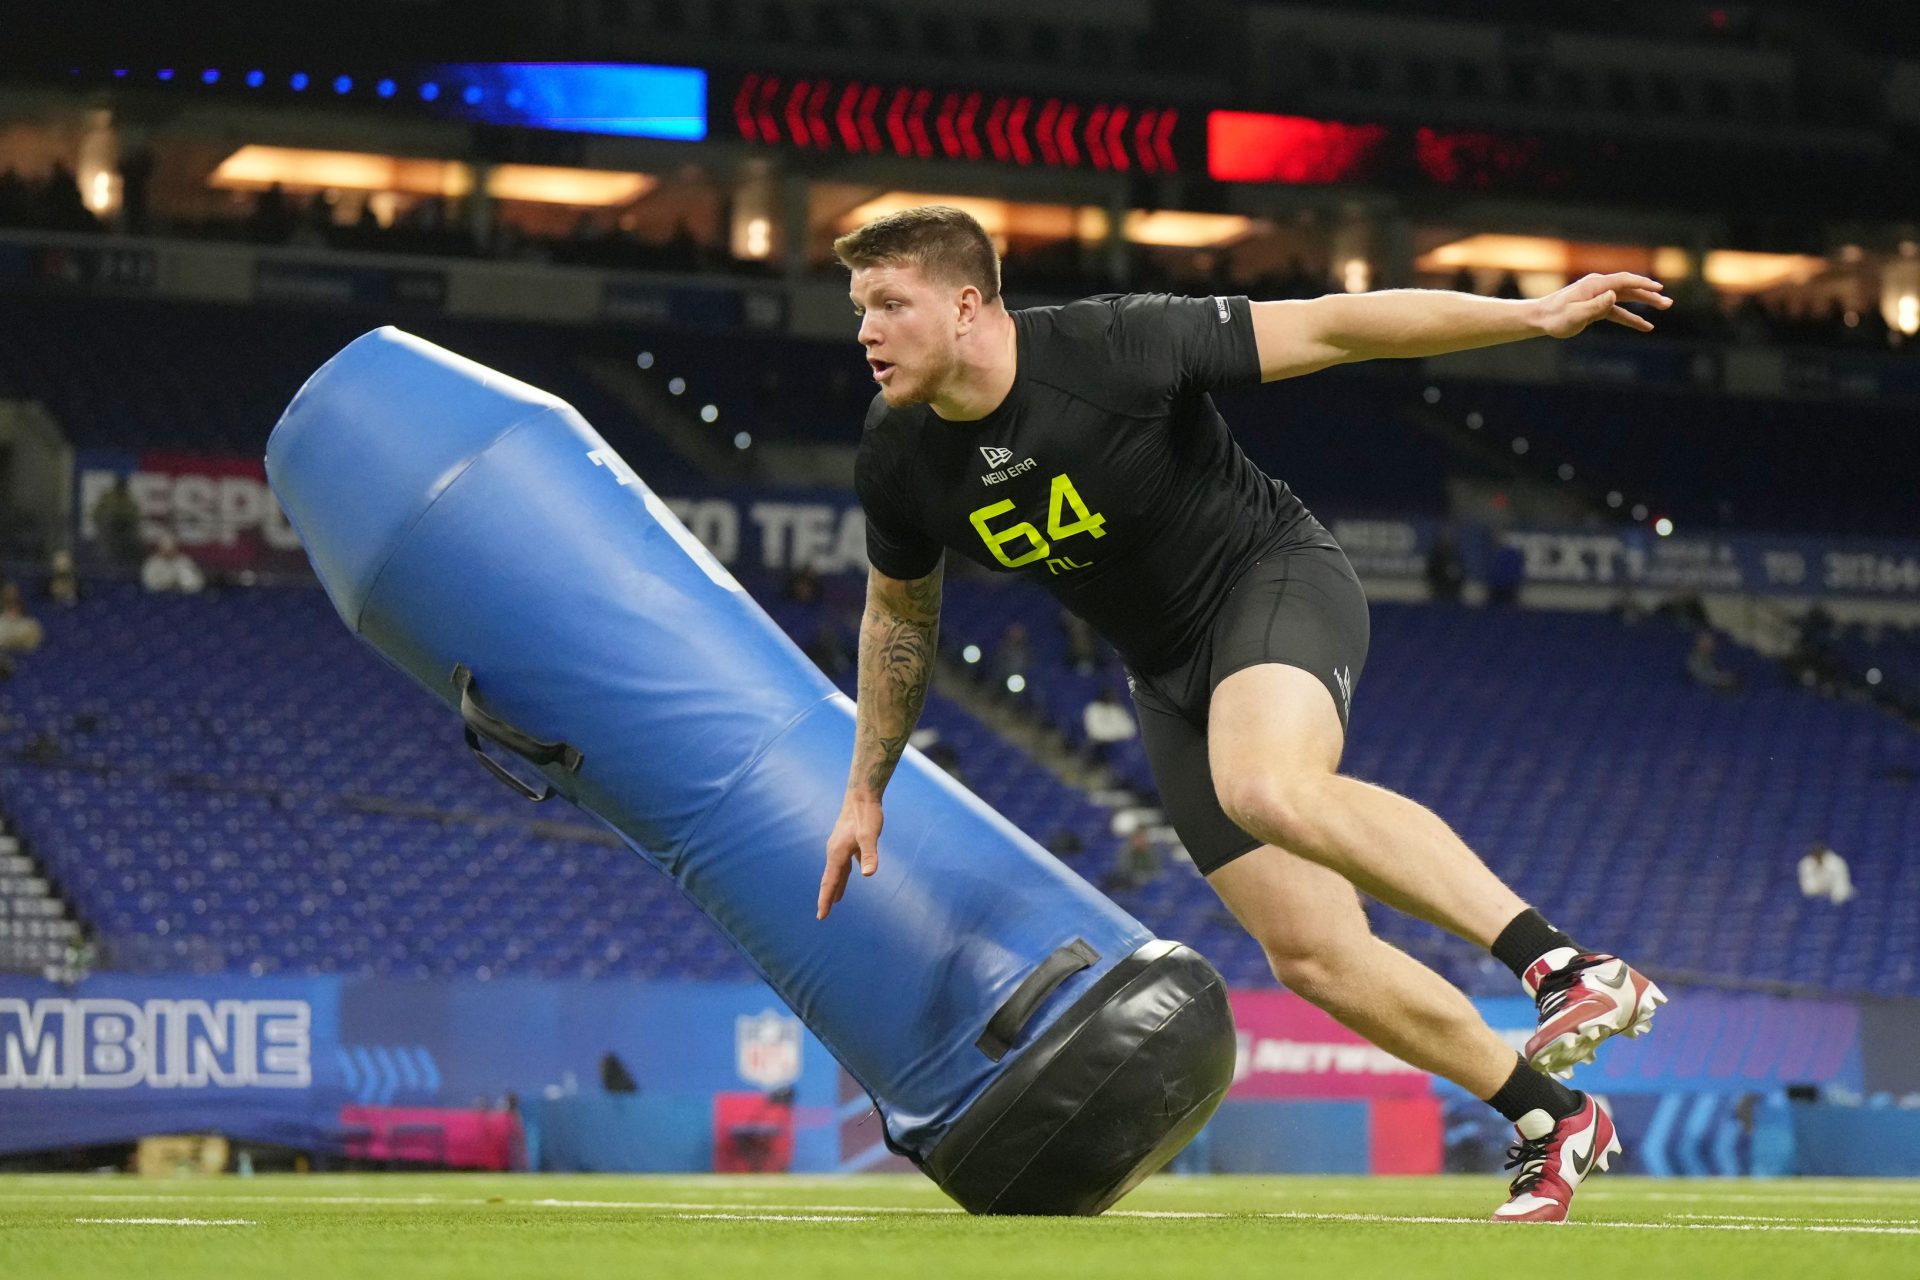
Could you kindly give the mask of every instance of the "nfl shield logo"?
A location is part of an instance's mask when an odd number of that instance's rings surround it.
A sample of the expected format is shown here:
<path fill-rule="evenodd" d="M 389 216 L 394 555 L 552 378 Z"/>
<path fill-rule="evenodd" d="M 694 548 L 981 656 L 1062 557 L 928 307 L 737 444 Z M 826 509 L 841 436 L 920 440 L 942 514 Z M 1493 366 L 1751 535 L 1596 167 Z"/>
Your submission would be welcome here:
<path fill-rule="evenodd" d="M 736 1054 L 738 1075 L 746 1081 L 767 1090 L 779 1089 L 791 1084 L 799 1077 L 802 1067 L 802 1027 L 797 1019 L 769 1008 L 758 1015 L 736 1017 Z"/>

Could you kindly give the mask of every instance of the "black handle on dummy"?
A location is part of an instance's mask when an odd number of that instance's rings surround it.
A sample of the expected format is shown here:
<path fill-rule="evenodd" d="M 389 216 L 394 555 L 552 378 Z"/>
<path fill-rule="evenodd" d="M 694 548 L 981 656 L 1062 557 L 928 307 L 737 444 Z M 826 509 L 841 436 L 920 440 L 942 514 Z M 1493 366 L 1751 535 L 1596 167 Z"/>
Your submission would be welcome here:
<path fill-rule="evenodd" d="M 484 752 L 479 738 L 485 737 L 539 767 L 559 763 L 569 772 L 578 772 L 583 758 L 578 750 L 563 742 L 546 742 L 536 739 L 505 721 L 487 712 L 479 705 L 473 689 L 473 673 L 464 663 L 453 668 L 451 679 L 461 695 L 460 713 L 465 723 L 464 738 L 470 749 L 482 765 L 500 781 L 528 800 L 537 803 L 550 799 L 555 792 L 551 784 L 538 791 L 521 780 Z"/>
<path fill-rule="evenodd" d="M 1041 1003 L 1071 975 L 1089 967 L 1100 959 L 1099 953 L 1083 939 L 1076 939 L 1073 943 L 1060 947 L 1025 977 L 1004 1003 L 990 1018 L 985 1031 L 975 1044 L 989 1059 L 998 1062 L 1004 1057 Z"/>

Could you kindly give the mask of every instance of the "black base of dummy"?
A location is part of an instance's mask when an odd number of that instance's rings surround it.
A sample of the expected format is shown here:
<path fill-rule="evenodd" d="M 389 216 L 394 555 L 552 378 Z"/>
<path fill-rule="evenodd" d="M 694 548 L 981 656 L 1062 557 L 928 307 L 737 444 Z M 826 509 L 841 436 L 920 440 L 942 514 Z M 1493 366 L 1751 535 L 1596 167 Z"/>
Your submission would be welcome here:
<path fill-rule="evenodd" d="M 1092 1215 L 1100 1213 L 1175 1155 L 1208 1120 L 1232 1081 L 1237 1044 L 1224 981 L 1206 960 L 1179 943 L 1156 940 L 1122 961 L 1077 1001 L 968 1109 L 926 1158 L 922 1170 L 965 1209 L 976 1214 Z"/>

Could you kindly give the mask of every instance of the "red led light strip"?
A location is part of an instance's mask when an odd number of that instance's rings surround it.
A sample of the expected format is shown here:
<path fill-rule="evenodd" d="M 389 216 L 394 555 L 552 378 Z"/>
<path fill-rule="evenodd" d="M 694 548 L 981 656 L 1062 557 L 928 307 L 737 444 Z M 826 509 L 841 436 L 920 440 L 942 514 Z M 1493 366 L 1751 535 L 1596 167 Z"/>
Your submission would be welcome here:
<path fill-rule="evenodd" d="M 1219 181 L 1321 185 L 1372 181 L 1411 160 L 1418 175 L 1437 186 L 1492 189 L 1521 180 L 1534 187 L 1552 189 L 1568 182 L 1564 168 L 1550 161 L 1546 142 L 1538 136 L 1497 134 L 1489 131 L 1421 128 L 1411 133 L 1377 124 L 1357 124 L 1261 113 L 1214 111 L 1208 114 L 1208 175 Z"/>
<path fill-rule="evenodd" d="M 1389 138 L 1386 127 L 1375 125 L 1350 125 L 1301 117 L 1215 110 L 1208 115 L 1208 175 L 1220 181 L 1326 184 L 1362 180 L 1370 176 Z"/>
<path fill-rule="evenodd" d="M 1086 106 L 1062 98 L 940 90 L 917 86 L 890 86 L 749 72 L 743 77 L 731 107 L 738 136 L 749 142 L 849 153 L 976 161 L 989 157 L 1000 164 L 1069 168 L 1091 167 L 1118 172 L 1171 173 L 1180 170 L 1172 142 L 1179 115 L 1178 108 L 1136 108 L 1110 102 Z"/>

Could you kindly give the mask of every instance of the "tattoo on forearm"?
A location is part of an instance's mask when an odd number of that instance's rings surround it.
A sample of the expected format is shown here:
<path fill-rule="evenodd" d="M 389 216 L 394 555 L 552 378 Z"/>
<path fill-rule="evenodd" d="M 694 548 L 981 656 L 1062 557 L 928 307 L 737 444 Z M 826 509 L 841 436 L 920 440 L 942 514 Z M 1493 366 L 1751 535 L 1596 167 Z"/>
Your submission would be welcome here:
<path fill-rule="evenodd" d="M 933 670 L 941 592 L 941 570 L 938 566 L 927 577 L 905 583 L 904 597 L 878 602 L 870 600 L 863 620 L 859 662 L 859 740 L 856 744 L 855 770 L 868 788 L 882 791 L 895 769 L 923 709 Z"/>

